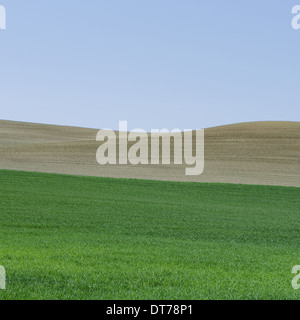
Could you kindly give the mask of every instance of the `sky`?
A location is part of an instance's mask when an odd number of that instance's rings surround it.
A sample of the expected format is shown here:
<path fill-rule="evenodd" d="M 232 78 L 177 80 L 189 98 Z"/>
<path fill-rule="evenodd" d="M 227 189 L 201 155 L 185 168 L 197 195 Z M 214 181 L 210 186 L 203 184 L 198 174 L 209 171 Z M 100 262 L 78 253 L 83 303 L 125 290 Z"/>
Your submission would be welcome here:
<path fill-rule="evenodd" d="M 299 77 L 300 73 L 300 30 L 294 30 L 291 25 L 293 5 L 300 4 L 300 0 L 254 0 L 250 1 L 230 0 L 98 0 L 82 1 L 0 0 L 0 4 L 6 7 L 7 30 L 0 30 L 0 119 L 75 126 L 118 129 L 119 120 L 128 120 L 128 129 L 198 129 L 233 123 L 256 121 L 300 121 Z"/>

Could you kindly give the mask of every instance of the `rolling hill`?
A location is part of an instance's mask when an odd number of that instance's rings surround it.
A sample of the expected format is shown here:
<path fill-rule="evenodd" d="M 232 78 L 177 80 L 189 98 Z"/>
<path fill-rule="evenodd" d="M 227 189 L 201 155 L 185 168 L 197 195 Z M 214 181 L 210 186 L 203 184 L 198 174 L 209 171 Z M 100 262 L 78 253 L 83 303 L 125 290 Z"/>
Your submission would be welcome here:
<path fill-rule="evenodd" d="M 53 299 L 243 299 L 297 299 L 299 293 L 291 285 L 293 266 L 299 265 L 299 192 L 300 180 L 300 122 L 263 122 L 238 124 L 205 129 L 205 170 L 202 176 L 185 176 L 185 165 L 130 166 L 100 166 L 96 161 L 96 152 L 99 146 L 95 136 L 99 130 L 6 121 L 0 121 L 0 264 L 6 268 L 6 290 L 0 291 L 0 300 Z M 185 183 L 180 181 L 201 182 L 226 182 L 231 183 Z M 123 178 L 141 178 L 145 180 L 127 179 L 111 179 L 106 177 Z"/>
<path fill-rule="evenodd" d="M 96 161 L 96 151 L 100 144 L 95 140 L 98 130 L 94 129 L 38 124 L 0 120 L 0 169 L 32 171 L 78 175 L 105 177 L 146 179 L 178 181 L 211 182 L 292 186 L 300 187 L 300 122 L 259 122 L 235 124 L 205 129 L 205 169 L 203 174 L 199 176 L 185 176 L 185 165 L 110 165 L 100 166 Z"/>
<path fill-rule="evenodd" d="M 291 269 L 299 263 L 300 222 L 299 217 L 300 189 L 292 187 L 158 181 L 126 179 L 116 179 L 0 170 L 0 265 L 5 266 L 7 277 L 6 290 L 0 290 L 0 300 L 40 300 L 73 299 L 78 300 L 94 299 L 113 300 L 144 299 L 156 300 L 215 299 L 272 299 L 276 300 L 299 299 L 299 291 L 292 289 L 291 280 L 295 277 Z"/>

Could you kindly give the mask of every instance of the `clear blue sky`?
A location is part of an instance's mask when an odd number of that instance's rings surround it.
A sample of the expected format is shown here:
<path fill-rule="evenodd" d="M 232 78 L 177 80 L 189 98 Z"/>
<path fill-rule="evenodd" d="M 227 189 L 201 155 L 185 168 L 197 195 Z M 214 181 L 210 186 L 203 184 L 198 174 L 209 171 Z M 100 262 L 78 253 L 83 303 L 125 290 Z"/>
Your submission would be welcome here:
<path fill-rule="evenodd" d="M 194 129 L 239 122 L 266 120 L 300 121 L 300 30 L 296 31 L 291 28 L 292 9 L 300 0 L 255 0 L 251 1 L 231 0 L 94 0 L 84 1 L 0 0 L 0 4 L 5 6 L 7 11 L 7 31 L 0 30 L 0 119 L 101 128 L 117 128 L 119 120 L 129 120 L 129 129 L 142 128 Z"/>

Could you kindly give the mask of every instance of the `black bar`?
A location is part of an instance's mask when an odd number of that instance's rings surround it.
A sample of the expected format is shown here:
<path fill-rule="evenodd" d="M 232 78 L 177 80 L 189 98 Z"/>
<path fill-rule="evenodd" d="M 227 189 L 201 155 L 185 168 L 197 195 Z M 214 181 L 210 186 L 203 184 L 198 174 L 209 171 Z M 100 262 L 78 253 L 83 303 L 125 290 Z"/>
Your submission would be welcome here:
<path fill-rule="evenodd" d="M 46 315 L 54 319 L 63 312 L 69 315 L 68 317 L 83 315 L 87 318 L 96 319 L 194 319 L 203 319 L 228 316 L 239 316 L 240 318 L 249 317 L 258 317 L 262 312 L 267 312 L 268 316 L 276 315 L 284 309 L 291 312 L 299 307 L 299 302 L 295 301 L 172 301 L 162 301 L 158 300 L 144 301 L 138 301 L 133 301 L 4 301 L 0 302 L 0 310 L 11 316 L 21 311 L 22 315 L 29 314 Z M 94 315 L 92 317 L 87 315 Z"/>

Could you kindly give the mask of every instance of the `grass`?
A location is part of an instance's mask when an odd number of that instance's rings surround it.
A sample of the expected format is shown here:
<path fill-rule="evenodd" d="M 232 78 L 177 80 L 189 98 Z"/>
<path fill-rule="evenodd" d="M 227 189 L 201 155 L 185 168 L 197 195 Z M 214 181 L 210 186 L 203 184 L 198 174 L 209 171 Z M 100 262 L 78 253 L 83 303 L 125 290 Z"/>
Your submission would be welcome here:
<path fill-rule="evenodd" d="M 300 293 L 291 287 L 292 267 L 300 263 L 299 245 L 300 241 L 300 188 L 284 187 L 168 182 L 82 177 L 11 171 L 0 171 L 0 264 L 6 268 L 7 278 L 7 290 L 0 292 L 0 299 L 299 299 Z"/>

